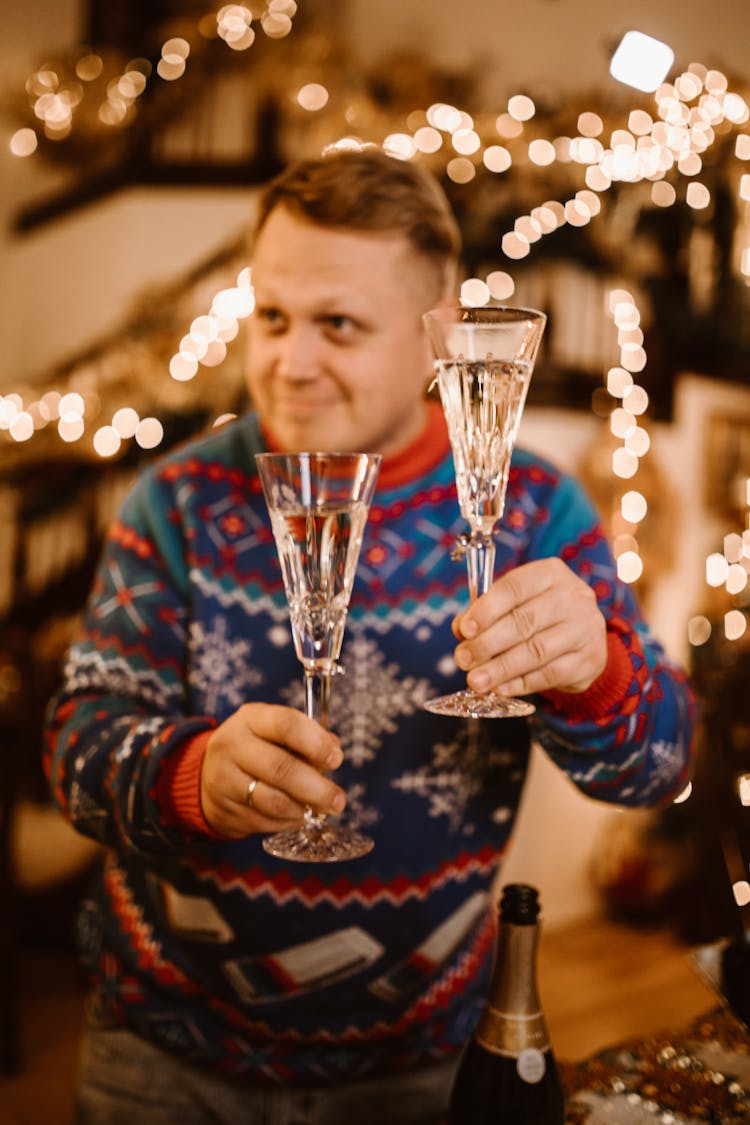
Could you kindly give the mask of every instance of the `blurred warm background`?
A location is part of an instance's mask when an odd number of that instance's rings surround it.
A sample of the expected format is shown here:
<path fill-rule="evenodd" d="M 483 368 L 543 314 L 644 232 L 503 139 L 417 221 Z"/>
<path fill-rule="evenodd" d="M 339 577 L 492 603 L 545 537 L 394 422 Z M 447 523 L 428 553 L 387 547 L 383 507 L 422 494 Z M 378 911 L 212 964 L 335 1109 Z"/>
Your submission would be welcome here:
<path fill-rule="evenodd" d="M 435 169 L 457 209 L 465 240 L 463 299 L 475 304 L 492 296 L 545 309 L 550 321 L 519 438 L 583 476 L 611 532 L 621 576 L 633 584 L 662 643 L 691 670 L 702 701 L 701 754 L 692 793 L 660 814 L 626 814 L 588 802 L 537 755 L 507 873 L 539 885 L 548 929 L 563 934 L 596 918 L 666 930 L 683 943 L 707 942 L 736 930 L 749 897 L 750 718 L 744 689 L 750 536 L 750 6 L 730 0 L 614 0 L 526 0 L 525 4 L 317 0 L 252 0 L 220 7 L 205 0 L 29 0 L 8 4 L 0 18 L 0 341 L 0 730 L 2 882 L 0 971 L 14 973 L 13 947 L 71 956 L 73 910 L 97 855 L 63 825 L 49 805 L 39 764 L 41 715 L 93 571 L 103 529 L 140 466 L 173 444 L 242 409 L 242 323 L 252 309 L 245 230 L 257 186 L 289 160 L 332 144 L 370 142 Z M 637 29 L 670 51 L 656 80 L 610 65 L 625 34 Z M 10 1001 L 0 1000 L 11 1039 L 19 1036 Z"/>

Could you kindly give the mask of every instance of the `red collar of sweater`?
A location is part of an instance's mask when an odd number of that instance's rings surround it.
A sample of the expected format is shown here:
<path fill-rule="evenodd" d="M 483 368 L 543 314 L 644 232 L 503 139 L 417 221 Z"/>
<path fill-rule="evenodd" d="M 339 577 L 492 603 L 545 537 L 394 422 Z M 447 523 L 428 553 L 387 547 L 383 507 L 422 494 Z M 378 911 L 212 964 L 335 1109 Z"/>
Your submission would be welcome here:
<path fill-rule="evenodd" d="M 383 459 L 378 477 L 378 489 L 398 487 L 428 472 L 439 464 L 450 448 L 448 433 L 441 405 L 431 401 L 426 403 L 426 420 L 422 431 L 415 440 L 398 452 Z M 272 452 L 281 452 L 279 444 L 274 438 L 272 431 L 261 423 L 261 432 L 267 448 Z"/>

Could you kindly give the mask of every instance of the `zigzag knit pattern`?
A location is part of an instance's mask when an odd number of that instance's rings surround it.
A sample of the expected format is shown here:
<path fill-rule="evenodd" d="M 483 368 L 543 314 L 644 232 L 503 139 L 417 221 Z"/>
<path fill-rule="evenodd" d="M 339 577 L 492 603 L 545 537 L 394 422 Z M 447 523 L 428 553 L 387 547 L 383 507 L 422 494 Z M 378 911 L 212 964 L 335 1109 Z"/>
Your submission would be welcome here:
<path fill-rule="evenodd" d="M 520 449 L 514 457 L 505 516 L 497 538 L 497 574 L 531 559 L 558 554 L 595 589 L 609 625 L 610 644 L 626 652 L 624 680 L 610 694 L 539 698 L 533 721 L 465 722 L 427 714 L 421 703 L 464 683 L 452 659 L 451 619 L 468 602 L 465 569 L 449 558 L 456 536 L 466 529 L 457 507 L 452 461 L 441 415 L 433 411 L 427 432 L 396 474 L 384 466 L 363 544 L 331 707 L 331 726 L 341 735 L 345 760 L 336 777 L 349 796 L 345 819 L 375 838 L 372 854 L 348 864 L 292 864 L 266 856 L 257 837 L 228 842 L 172 821 L 159 799 L 160 766 L 247 701 L 262 700 L 302 707 L 303 690 L 273 538 L 252 455 L 265 446 L 252 415 L 157 462 L 132 492 L 111 531 L 80 635 L 68 655 L 63 688 L 49 712 L 47 765 L 55 798 L 76 827 L 109 845 L 99 888 L 82 910 L 80 932 L 83 954 L 108 1015 L 183 1056 L 262 1082 L 329 1081 L 427 1064 L 457 1052 L 470 1033 L 485 995 L 492 951 L 491 890 L 509 840 L 527 769 L 530 737 L 536 738 L 585 793 L 632 806 L 669 801 L 680 790 L 688 767 L 693 703 L 685 682 L 652 637 L 628 588 L 622 585 L 591 505 L 574 482 Z"/>

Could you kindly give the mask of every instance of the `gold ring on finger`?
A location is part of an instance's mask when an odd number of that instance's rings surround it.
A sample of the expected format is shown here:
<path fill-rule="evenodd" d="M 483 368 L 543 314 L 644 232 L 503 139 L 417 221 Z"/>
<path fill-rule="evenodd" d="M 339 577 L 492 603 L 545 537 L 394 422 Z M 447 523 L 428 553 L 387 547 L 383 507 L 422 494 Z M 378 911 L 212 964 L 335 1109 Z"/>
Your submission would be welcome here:
<path fill-rule="evenodd" d="M 254 793 L 258 782 L 258 778 L 251 778 L 248 784 L 245 797 L 248 807 L 252 809 L 254 806 Z"/>

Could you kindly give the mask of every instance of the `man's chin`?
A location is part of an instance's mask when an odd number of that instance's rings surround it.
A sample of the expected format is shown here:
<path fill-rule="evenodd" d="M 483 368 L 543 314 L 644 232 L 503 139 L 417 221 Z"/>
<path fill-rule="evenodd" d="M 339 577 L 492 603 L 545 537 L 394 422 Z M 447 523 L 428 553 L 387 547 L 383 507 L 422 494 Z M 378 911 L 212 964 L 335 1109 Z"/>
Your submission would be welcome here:
<path fill-rule="evenodd" d="M 342 452 L 356 451 L 359 447 L 352 440 L 352 436 L 326 424 L 325 419 L 316 419 L 292 420 L 269 419 L 266 424 L 276 444 L 284 451 L 293 452 L 337 451 Z"/>

